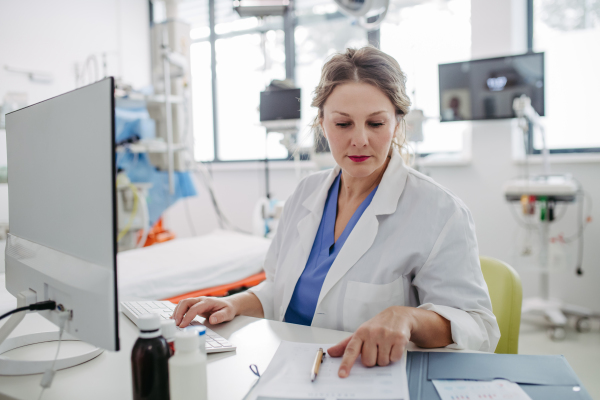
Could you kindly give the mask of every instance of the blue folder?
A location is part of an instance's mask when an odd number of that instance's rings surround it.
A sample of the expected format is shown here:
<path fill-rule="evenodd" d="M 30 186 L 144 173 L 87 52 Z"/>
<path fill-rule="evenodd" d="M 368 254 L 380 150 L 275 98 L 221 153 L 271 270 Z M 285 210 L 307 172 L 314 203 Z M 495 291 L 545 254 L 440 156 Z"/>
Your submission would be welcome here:
<path fill-rule="evenodd" d="M 407 360 L 407 370 L 410 400 L 436 400 L 440 398 L 431 380 L 482 380 L 505 379 L 519 384 L 524 391 L 534 400 L 593 400 L 566 360 L 562 355 L 528 355 L 434 352 L 409 352 Z"/>

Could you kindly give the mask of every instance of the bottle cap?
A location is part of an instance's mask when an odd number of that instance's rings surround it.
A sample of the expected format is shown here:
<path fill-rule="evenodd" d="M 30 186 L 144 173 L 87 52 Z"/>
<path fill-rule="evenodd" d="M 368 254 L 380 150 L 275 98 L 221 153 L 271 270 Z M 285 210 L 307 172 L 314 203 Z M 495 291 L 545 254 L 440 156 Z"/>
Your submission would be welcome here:
<path fill-rule="evenodd" d="M 162 334 L 165 339 L 169 340 L 173 339 L 178 330 L 177 329 L 175 322 L 176 321 L 172 319 L 168 319 L 166 320 L 162 320 L 161 323 L 161 330 Z"/>
<path fill-rule="evenodd" d="M 187 352 L 193 351 L 198 349 L 200 344 L 200 339 L 196 332 L 189 330 L 184 330 L 175 334 L 175 348 L 176 352 L 180 351 Z"/>
<path fill-rule="evenodd" d="M 187 331 L 193 332 L 199 336 L 201 336 L 205 335 L 206 331 L 206 327 L 202 325 L 195 325 L 185 328 L 186 332 Z"/>
<path fill-rule="evenodd" d="M 161 325 L 159 316 L 155 314 L 146 314 L 138 317 L 137 325 L 141 332 L 149 332 L 156 331 L 160 330 Z"/>

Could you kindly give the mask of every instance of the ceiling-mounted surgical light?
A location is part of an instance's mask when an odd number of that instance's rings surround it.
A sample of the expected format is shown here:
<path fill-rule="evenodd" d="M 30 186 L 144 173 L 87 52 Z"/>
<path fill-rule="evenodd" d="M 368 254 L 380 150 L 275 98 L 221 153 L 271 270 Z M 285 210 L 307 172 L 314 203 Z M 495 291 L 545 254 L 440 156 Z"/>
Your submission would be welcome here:
<path fill-rule="evenodd" d="M 288 8 L 290 1 L 288 0 L 233 0 L 233 7 L 241 17 L 254 17 L 277 16 L 284 15 Z"/>
<path fill-rule="evenodd" d="M 389 6 L 389 0 L 335 0 L 341 12 L 351 17 L 356 18 L 359 24 L 366 29 L 370 31 L 378 29 L 380 25 L 383 21 L 387 13 Z M 377 18 L 371 22 L 367 20 L 371 18 Z"/>

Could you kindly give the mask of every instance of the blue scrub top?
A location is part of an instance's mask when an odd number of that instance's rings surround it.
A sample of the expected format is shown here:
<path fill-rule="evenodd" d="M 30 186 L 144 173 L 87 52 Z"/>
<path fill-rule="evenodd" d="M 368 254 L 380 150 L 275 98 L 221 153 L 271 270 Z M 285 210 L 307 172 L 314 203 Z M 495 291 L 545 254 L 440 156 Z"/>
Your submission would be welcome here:
<path fill-rule="evenodd" d="M 341 176 L 340 172 L 329 189 L 321 221 L 305 268 L 297 283 L 285 315 L 285 322 L 303 325 L 311 325 L 322 286 L 328 272 L 349 235 L 367 207 L 371 202 L 377 190 L 376 186 L 356 210 L 336 243 L 334 230 L 337 213 L 337 205 Z"/>

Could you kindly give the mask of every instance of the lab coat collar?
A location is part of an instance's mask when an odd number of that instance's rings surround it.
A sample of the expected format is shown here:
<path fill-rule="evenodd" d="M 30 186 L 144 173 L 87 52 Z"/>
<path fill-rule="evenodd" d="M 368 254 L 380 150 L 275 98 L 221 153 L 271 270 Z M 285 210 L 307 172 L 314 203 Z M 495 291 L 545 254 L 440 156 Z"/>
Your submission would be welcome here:
<path fill-rule="evenodd" d="M 380 215 L 393 214 L 396 210 L 399 198 L 402 193 L 406 183 L 406 179 L 408 175 L 408 169 L 399 153 L 394 148 L 391 153 L 391 159 L 379 185 L 378 189 L 371 203 L 370 207 L 373 211 L 375 215 Z M 302 205 L 312 213 L 322 215 L 323 210 L 329 189 L 340 171 L 341 167 L 337 165 L 332 170 L 323 184 L 309 196 L 305 200 Z"/>
<path fill-rule="evenodd" d="M 393 214 L 396 210 L 399 199 L 405 187 L 408 174 L 408 168 L 405 164 L 400 154 L 394 149 L 392 152 L 390 161 L 370 206 L 372 208 L 374 215 L 382 215 Z"/>

